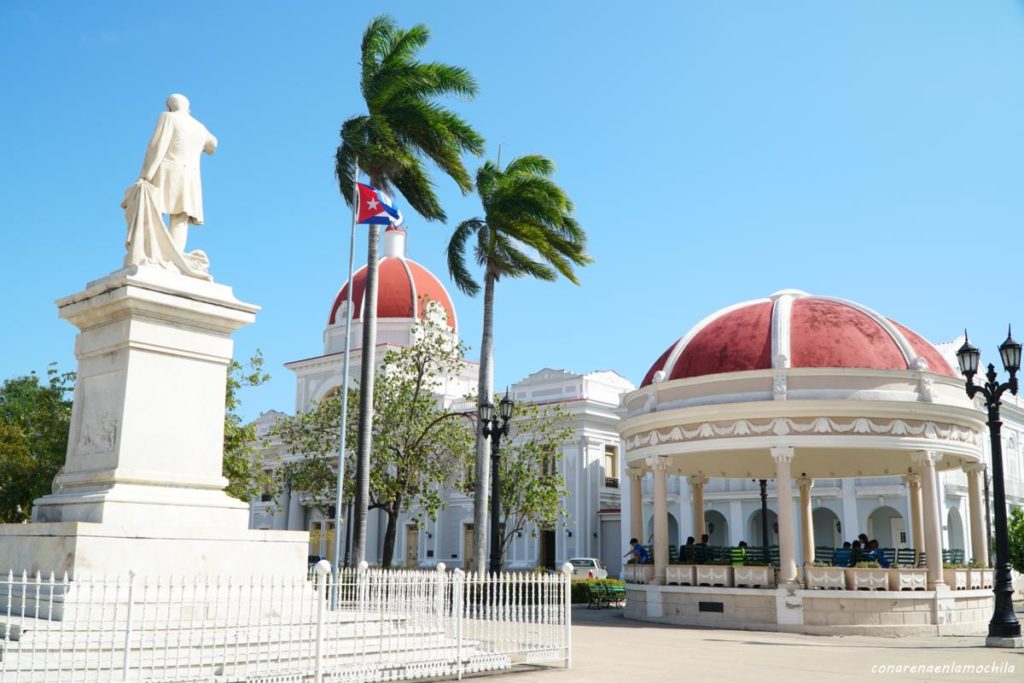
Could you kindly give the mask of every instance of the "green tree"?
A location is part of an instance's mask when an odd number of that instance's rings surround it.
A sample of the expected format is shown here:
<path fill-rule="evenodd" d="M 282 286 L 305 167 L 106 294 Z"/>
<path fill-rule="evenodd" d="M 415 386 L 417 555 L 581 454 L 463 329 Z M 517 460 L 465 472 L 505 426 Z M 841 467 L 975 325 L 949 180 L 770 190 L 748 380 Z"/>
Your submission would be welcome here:
<path fill-rule="evenodd" d="M 567 424 L 567 416 L 560 406 L 539 406 L 531 404 L 519 404 L 500 454 L 501 494 L 500 503 L 502 536 L 500 543 L 502 563 L 514 538 L 529 528 L 532 533 L 555 526 L 559 519 L 568 515 L 562 503 L 568 493 L 563 475 L 558 466 L 562 458 L 562 447 L 571 437 L 572 431 Z"/>
<path fill-rule="evenodd" d="M 344 121 L 340 133 L 341 141 L 336 153 L 335 171 L 342 197 L 351 205 L 353 198 L 353 180 L 357 166 L 365 171 L 374 187 L 389 192 L 399 191 L 413 208 L 428 221 L 447 220 L 424 164 L 429 159 L 467 194 L 471 188 L 470 177 L 462 161 L 463 153 L 483 154 L 483 138 L 457 114 L 437 103 L 438 98 L 455 95 L 469 100 L 477 94 L 477 83 L 466 69 L 441 63 L 418 61 L 418 55 L 431 38 L 428 27 L 420 23 L 409 29 L 399 29 L 392 18 L 382 14 L 371 21 L 362 38 L 360 90 L 368 111 Z M 353 556 L 360 559 L 365 556 L 365 536 L 373 429 L 374 385 L 378 250 L 379 228 L 372 224 L 368 228 L 367 271 L 362 310 L 363 352 L 359 385 L 361 391 L 356 466 L 356 521 Z"/>
<path fill-rule="evenodd" d="M 388 351 L 376 375 L 372 464 L 370 471 L 369 508 L 382 510 L 387 515 L 382 562 L 386 568 L 392 564 L 400 515 L 414 506 L 432 520 L 444 504 L 444 490 L 457 486 L 471 458 L 472 434 L 462 414 L 439 405 L 437 397 L 444 380 L 460 370 L 464 348 L 440 318 L 442 308 L 432 303 L 427 308 L 427 315 L 413 327 L 413 346 Z M 305 491 L 323 511 L 335 501 L 340 393 L 334 393 L 306 412 L 280 420 L 273 431 L 287 452 L 303 458 L 283 464 L 279 475 L 297 491 Z M 351 411 L 346 427 L 349 438 L 358 430 L 358 420 Z M 352 480 L 347 478 L 342 500 L 351 500 L 355 488 Z M 359 391 L 351 389 L 349 402 L 359 405 Z M 346 468 L 351 466 L 352 454 L 349 450 Z"/>
<path fill-rule="evenodd" d="M 245 423 L 239 413 L 241 402 L 239 392 L 241 388 L 260 386 L 271 378 L 263 369 L 263 355 L 258 349 L 245 366 L 233 359 L 228 366 L 226 387 L 223 460 L 223 476 L 230 480 L 225 492 L 233 497 L 248 502 L 272 484 L 272 477 L 266 473 L 265 455 L 259 450 L 255 424 Z"/>
<path fill-rule="evenodd" d="M 1024 572 L 1024 508 L 1020 507 L 1015 507 L 1011 509 L 1008 521 L 1009 549 L 1011 566 L 1018 572 Z"/>
<path fill-rule="evenodd" d="M 454 231 L 447 250 L 449 271 L 459 289 L 470 296 L 476 295 L 481 287 L 471 274 L 467 262 L 467 250 L 472 242 L 474 261 L 483 268 L 484 311 L 479 376 L 479 396 L 493 396 L 493 329 L 495 284 L 502 278 L 530 277 L 553 282 L 560 274 L 575 284 L 579 284 L 573 268 L 593 262 L 586 252 L 586 234 L 573 217 L 574 206 L 564 190 L 550 179 L 555 169 L 552 161 L 540 155 L 527 155 L 515 159 L 502 169 L 498 163 L 488 161 L 477 172 L 476 183 L 485 216 L 462 221 Z M 487 516 L 488 440 L 478 435 L 476 457 L 474 503 L 475 557 L 485 557 L 487 548 L 485 528 Z"/>
<path fill-rule="evenodd" d="M 54 478 L 65 462 L 69 434 L 75 373 L 61 373 L 51 364 L 44 384 L 35 373 L 5 381 L 0 391 L 0 522 L 21 522 L 29 519 L 32 500 L 51 492 Z M 229 481 L 227 494 L 247 502 L 271 483 L 258 450 L 254 424 L 244 424 L 239 412 L 241 404 L 238 391 L 243 387 L 259 386 L 270 378 L 263 370 L 263 355 L 258 350 L 246 366 L 232 360 L 228 367 L 225 403 L 223 474 Z"/>
<path fill-rule="evenodd" d="M 75 373 L 61 373 L 54 365 L 50 365 L 45 382 L 34 372 L 29 375 L 6 380 L 0 388 L 0 522 L 21 522 L 30 519 L 32 501 L 51 492 L 53 480 L 65 461 L 72 407 L 70 396 L 73 390 Z"/>

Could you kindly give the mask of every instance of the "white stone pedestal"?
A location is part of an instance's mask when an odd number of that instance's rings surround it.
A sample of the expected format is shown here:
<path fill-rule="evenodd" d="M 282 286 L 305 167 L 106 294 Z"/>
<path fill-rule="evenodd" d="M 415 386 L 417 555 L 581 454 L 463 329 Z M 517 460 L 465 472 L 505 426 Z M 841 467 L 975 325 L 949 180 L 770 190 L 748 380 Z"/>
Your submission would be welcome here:
<path fill-rule="evenodd" d="M 1024 648 L 1024 637 L 1000 637 L 986 636 L 986 647 L 1019 649 Z"/>
<path fill-rule="evenodd" d="M 222 475 L 224 405 L 227 366 L 232 356 L 232 332 L 252 322 L 259 307 L 236 300 L 230 287 L 187 277 L 153 266 L 131 266 L 88 284 L 84 291 L 57 301 L 60 316 L 81 329 L 76 341 L 78 369 L 66 465 L 54 481 L 54 493 L 34 501 L 32 525 L 0 525 L 0 569 L 119 575 L 130 570 L 149 575 L 209 574 L 214 575 L 292 574 L 305 571 L 308 535 L 303 532 L 256 532 L 248 530 L 248 505 L 223 493 L 227 481 Z"/>

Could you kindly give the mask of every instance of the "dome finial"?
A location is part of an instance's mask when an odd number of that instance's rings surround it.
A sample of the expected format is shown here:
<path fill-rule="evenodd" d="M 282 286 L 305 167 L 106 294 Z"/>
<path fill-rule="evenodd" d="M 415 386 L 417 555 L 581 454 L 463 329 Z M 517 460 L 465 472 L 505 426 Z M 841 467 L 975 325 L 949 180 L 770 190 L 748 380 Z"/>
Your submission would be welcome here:
<path fill-rule="evenodd" d="M 802 298 L 810 296 L 807 292 L 797 289 L 782 289 L 770 294 L 769 297 L 773 302 L 784 296 L 789 296 L 793 298 Z"/>
<path fill-rule="evenodd" d="M 391 225 L 383 232 L 383 244 L 382 257 L 406 258 L 406 244 L 407 234 L 404 228 L 395 225 Z"/>

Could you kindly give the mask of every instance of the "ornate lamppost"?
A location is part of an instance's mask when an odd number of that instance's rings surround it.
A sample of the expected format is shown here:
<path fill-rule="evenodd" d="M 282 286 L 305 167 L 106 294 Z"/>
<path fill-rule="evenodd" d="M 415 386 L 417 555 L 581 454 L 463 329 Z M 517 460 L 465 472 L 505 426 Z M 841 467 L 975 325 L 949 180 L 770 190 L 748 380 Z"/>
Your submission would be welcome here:
<path fill-rule="evenodd" d="M 768 522 L 767 487 L 767 479 L 759 479 L 759 484 L 761 507 L 761 530 L 763 554 L 763 561 L 768 565 L 772 565 L 769 545 Z"/>
<path fill-rule="evenodd" d="M 1011 576 L 1001 440 L 1000 398 L 1007 389 L 1015 396 L 1018 391 L 1017 373 L 1021 362 L 1022 345 L 1014 340 L 1008 330 L 1008 337 L 999 347 L 1002 363 L 1009 376 L 1008 382 L 1000 383 L 993 364 L 988 364 L 985 384 L 981 386 L 974 384 L 973 378 L 979 367 L 980 351 L 966 340 L 957 353 L 960 370 L 966 378 L 966 390 L 968 397 L 973 398 L 979 393 L 983 395 L 987 409 L 991 441 L 993 500 L 995 523 L 996 558 L 993 590 L 995 597 L 994 613 L 990 622 L 987 644 L 991 646 L 1003 646 L 1016 644 L 1013 639 L 1021 639 L 1021 626 L 1013 610 L 1012 599 L 1013 590 Z"/>
<path fill-rule="evenodd" d="M 500 506 L 500 438 L 508 434 L 508 426 L 515 406 L 506 389 L 506 394 L 499 403 L 498 415 L 495 415 L 494 405 L 488 402 L 480 406 L 479 412 L 482 435 L 491 438 L 491 469 L 492 479 L 490 501 L 490 550 L 489 571 L 493 573 L 501 572 Z"/>

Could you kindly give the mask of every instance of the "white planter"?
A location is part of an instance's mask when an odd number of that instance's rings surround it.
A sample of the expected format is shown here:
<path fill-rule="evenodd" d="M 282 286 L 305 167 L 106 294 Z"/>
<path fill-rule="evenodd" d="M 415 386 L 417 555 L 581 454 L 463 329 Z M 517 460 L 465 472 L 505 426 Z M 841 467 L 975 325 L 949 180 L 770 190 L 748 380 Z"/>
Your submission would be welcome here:
<path fill-rule="evenodd" d="M 694 585 L 694 565 L 684 564 L 671 564 L 666 567 L 666 584 L 673 585 Z"/>
<path fill-rule="evenodd" d="M 889 570 L 889 589 L 895 591 L 902 591 L 927 590 L 927 570 L 923 569 L 901 568 L 893 568 Z"/>
<path fill-rule="evenodd" d="M 972 570 L 975 571 L 979 571 L 981 575 L 982 588 L 993 588 L 994 584 L 994 569 L 982 569 L 980 570 Z"/>
<path fill-rule="evenodd" d="M 880 568 L 845 568 L 848 589 L 853 590 L 887 590 L 889 586 L 888 569 Z"/>
<path fill-rule="evenodd" d="M 969 588 L 973 590 L 978 589 L 982 589 L 984 586 L 984 581 L 983 570 L 979 569 L 973 568 L 969 570 Z"/>
<path fill-rule="evenodd" d="M 732 586 L 732 573 L 733 567 L 726 565 L 697 565 L 695 569 L 696 577 L 696 585 L 729 587 Z"/>
<path fill-rule="evenodd" d="M 646 584 L 652 582 L 654 573 L 654 566 L 650 564 L 626 564 L 623 569 L 624 582 L 631 583 Z"/>
<path fill-rule="evenodd" d="M 806 585 L 808 589 L 822 589 L 843 590 L 846 588 L 845 569 L 841 567 L 822 567 L 806 566 L 804 569 L 806 580 Z"/>
<path fill-rule="evenodd" d="M 754 587 L 770 587 L 774 586 L 774 568 L 769 566 L 741 566 L 733 568 L 733 582 L 735 586 Z"/>
<path fill-rule="evenodd" d="M 968 590 L 970 583 L 969 575 L 971 571 L 964 568 L 949 568 L 943 570 L 943 578 L 945 583 L 953 590 Z"/>

